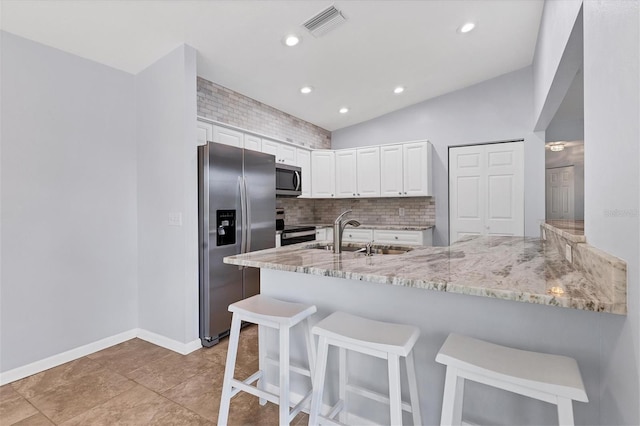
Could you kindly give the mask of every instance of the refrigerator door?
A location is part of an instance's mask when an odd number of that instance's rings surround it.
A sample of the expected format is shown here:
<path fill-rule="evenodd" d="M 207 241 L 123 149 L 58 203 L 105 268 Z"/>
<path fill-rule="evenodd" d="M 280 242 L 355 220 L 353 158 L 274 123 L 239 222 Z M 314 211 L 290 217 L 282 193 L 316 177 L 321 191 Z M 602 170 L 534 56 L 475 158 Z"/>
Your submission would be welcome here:
<path fill-rule="evenodd" d="M 228 310 L 228 305 L 243 298 L 243 271 L 236 266 L 224 264 L 222 259 L 227 256 L 238 254 L 241 248 L 243 215 L 241 203 L 242 167 L 242 149 L 214 143 L 210 143 L 198 148 L 199 158 L 200 276 L 200 336 L 203 346 L 211 346 L 217 343 L 219 339 L 227 334 L 231 323 L 231 314 Z"/>
<path fill-rule="evenodd" d="M 275 247 L 275 191 L 276 181 L 275 166 L 275 156 L 250 150 L 244 150 L 244 178 L 247 202 L 247 219 L 248 227 L 246 247 L 247 252 L 260 250 Z M 244 268 L 244 285 L 243 294 L 244 298 L 260 293 L 259 268 Z"/>

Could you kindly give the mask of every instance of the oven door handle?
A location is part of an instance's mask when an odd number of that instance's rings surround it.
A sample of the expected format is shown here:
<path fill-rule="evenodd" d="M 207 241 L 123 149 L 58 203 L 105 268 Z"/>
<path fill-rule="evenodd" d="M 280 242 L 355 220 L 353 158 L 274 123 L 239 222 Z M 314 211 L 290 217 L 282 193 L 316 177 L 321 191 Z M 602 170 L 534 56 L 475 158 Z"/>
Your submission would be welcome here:
<path fill-rule="evenodd" d="M 313 231 L 309 231 L 289 232 L 283 232 L 282 235 L 282 239 L 287 239 L 300 237 L 309 236 L 315 236 L 315 230 L 311 230 Z"/>

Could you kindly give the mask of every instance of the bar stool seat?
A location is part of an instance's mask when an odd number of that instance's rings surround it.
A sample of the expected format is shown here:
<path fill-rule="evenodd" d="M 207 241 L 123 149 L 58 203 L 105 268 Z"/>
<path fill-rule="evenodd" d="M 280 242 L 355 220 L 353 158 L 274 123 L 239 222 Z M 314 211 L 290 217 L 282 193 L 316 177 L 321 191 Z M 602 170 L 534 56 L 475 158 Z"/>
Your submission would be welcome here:
<path fill-rule="evenodd" d="M 312 333 L 319 336 L 318 353 L 313 382 L 313 392 L 309 425 L 315 425 L 321 423 L 337 424 L 345 423 L 347 408 L 347 392 L 354 393 L 390 405 L 390 425 L 402 424 L 402 409 L 412 413 L 414 425 L 422 425 L 421 420 L 413 355 L 412 349 L 420 334 L 419 328 L 413 326 L 382 322 L 364 318 L 342 312 L 335 312 L 312 327 Z M 346 350 L 353 351 L 388 360 L 389 397 L 349 383 L 346 354 Z M 320 414 L 324 389 L 328 349 L 330 345 L 339 348 L 339 371 L 338 392 L 339 400 L 325 416 Z M 405 357 L 410 395 L 410 404 L 401 401 L 400 357 Z M 339 423 L 333 419 L 339 414 Z"/>
<path fill-rule="evenodd" d="M 315 362 L 315 347 L 311 338 L 307 318 L 316 312 L 316 306 L 283 301 L 259 294 L 229 305 L 229 311 L 233 313 L 218 420 L 218 425 L 227 425 L 231 398 L 241 391 L 249 393 L 260 398 L 260 404 L 264 405 L 268 401 L 279 405 L 279 425 L 287 425 L 299 413 L 311 396 L 311 389 L 299 403 L 293 406 L 290 400 L 290 371 L 313 378 L 311 371 Z M 242 321 L 258 324 L 259 342 L 259 370 L 243 381 L 233 378 L 239 340 L 240 327 Z M 290 329 L 300 323 L 304 323 L 304 331 L 306 342 L 309 368 L 290 365 L 289 357 Z M 279 331 L 279 361 L 268 358 L 264 346 L 265 326 Z M 266 392 L 264 380 L 266 363 L 279 364 L 279 394 Z M 251 385 L 257 381 L 257 386 Z"/>
<path fill-rule="evenodd" d="M 462 413 L 464 380 L 467 379 L 551 403 L 557 405 L 559 424 L 574 425 L 572 400 L 588 402 L 588 400 L 577 363 L 573 358 L 563 356 L 519 350 L 456 334 L 450 334 L 436 356 L 436 361 L 447 366 L 441 420 L 441 425 L 460 425 L 462 421 Z"/>

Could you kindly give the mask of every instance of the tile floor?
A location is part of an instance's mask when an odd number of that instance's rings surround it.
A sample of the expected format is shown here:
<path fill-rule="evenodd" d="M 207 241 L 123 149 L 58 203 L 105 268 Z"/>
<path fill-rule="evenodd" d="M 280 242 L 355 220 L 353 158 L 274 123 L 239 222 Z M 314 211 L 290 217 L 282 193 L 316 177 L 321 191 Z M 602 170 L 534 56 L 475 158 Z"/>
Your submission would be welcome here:
<path fill-rule="evenodd" d="M 203 425 L 216 425 L 228 342 L 228 338 L 211 348 L 203 348 L 184 356 L 139 339 L 133 339 L 51 369 L 0 387 L 0 422 L 1 426 L 18 425 Z M 257 398 L 241 392 L 232 399 L 229 420 L 229 425 L 278 425 L 278 407 L 270 403 L 260 407 Z M 249 326 L 242 331 L 235 377 L 244 379 L 257 370 L 258 361 L 257 338 L 257 326 Z M 291 425 L 307 425 L 308 416 L 300 412 Z"/>

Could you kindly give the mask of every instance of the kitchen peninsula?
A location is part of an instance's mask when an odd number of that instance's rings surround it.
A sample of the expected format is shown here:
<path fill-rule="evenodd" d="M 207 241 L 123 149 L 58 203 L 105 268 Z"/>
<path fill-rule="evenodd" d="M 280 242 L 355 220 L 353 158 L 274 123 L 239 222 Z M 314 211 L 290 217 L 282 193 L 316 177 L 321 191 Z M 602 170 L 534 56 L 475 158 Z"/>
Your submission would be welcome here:
<path fill-rule="evenodd" d="M 415 348 L 421 404 L 426 423 L 438 423 L 445 370 L 434 362 L 435 355 L 449 333 L 454 332 L 517 348 L 572 356 L 578 361 L 588 394 L 597 392 L 597 376 L 595 366 L 599 346 L 591 342 L 598 315 L 626 314 L 626 294 L 607 280 L 606 274 L 600 276 L 601 281 L 587 270 L 579 270 L 564 259 L 549 229 L 545 228 L 545 240 L 526 237 L 471 237 L 447 247 L 419 247 L 402 254 L 365 256 L 361 253 L 345 252 L 338 254 L 316 248 L 323 243 L 306 243 L 225 258 L 227 263 L 261 268 L 262 293 L 282 299 L 316 304 L 318 311 L 316 321 L 334 311 L 340 310 L 379 320 L 418 325 L 422 334 Z M 525 417 L 534 423 L 557 421 L 553 407 L 513 395 L 469 383 L 465 400 L 465 416 L 477 423 L 522 423 Z M 370 373 L 384 367 L 375 360 L 361 359 L 354 355 L 358 361 L 350 364 L 358 381 L 381 392 L 386 390 L 386 380 Z M 588 404 L 575 403 L 576 423 L 587 423 L 597 408 Z M 376 412 L 377 406 L 364 404 L 354 408 L 365 419 L 384 419 L 384 411 Z M 485 404 L 505 405 L 513 408 L 496 419 Z M 624 263 L 614 258 L 609 262 L 614 270 L 624 268 Z M 275 335 L 269 348 L 275 348 Z"/>

